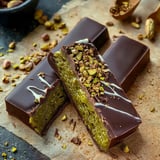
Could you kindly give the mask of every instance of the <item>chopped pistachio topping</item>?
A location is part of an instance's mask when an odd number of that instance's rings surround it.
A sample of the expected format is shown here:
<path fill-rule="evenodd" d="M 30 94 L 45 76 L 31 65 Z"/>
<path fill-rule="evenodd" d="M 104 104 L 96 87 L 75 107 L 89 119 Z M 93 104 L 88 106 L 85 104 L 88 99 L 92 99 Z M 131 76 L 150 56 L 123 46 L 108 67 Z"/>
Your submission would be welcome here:
<path fill-rule="evenodd" d="M 78 44 L 73 47 L 66 48 L 68 49 L 70 54 L 73 58 L 74 61 L 76 65 L 76 70 L 81 81 L 85 87 L 86 87 L 90 94 L 93 97 L 102 95 L 104 92 L 103 86 L 100 82 L 103 80 L 104 81 L 107 76 L 107 74 L 108 70 L 104 64 L 96 59 L 97 58 L 94 53 L 95 52 L 93 48 L 86 48 L 88 47 L 82 44 Z M 83 53 L 84 51 L 84 55 Z"/>

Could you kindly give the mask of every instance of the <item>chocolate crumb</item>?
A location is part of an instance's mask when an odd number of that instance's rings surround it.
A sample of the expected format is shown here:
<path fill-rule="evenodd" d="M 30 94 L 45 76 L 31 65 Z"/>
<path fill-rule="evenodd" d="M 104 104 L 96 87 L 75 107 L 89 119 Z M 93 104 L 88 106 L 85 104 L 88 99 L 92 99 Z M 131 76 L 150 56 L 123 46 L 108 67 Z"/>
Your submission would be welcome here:
<path fill-rule="evenodd" d="M 80 145 L 81 143 L 81 141 L 79 137 L 73 137 L 71 140 L 71 142 L 77 145 Z"/>
<path fill-rule="evenodd" d="M 42 33 L 41 39 L 42 37 L 43 41 L 48 41 L 50 38 L 49 34 L 45 33 L 43 35 Z"/>
<path fill-rule="evenodd" d="M 114 159 L 117 159 L 118 157 L 118 155 L 117 155 L 111 151 L 109 151 L 109 155 Z"/>
<path fill-rule="evenodd" d="M 72 118 L 69 122 L 69 123 L 72 127 L 73 132 L 74 131 L 76 126 L 76 120 L 75 122 Z"/>
<path fill-rule="evenodd" d="M 56 129 L 54 134 L 54 138 L 55 137 L 59 140 L 61 140 L 62 137 L 61 137 L 57 128 Z"/>
<path fill-rule="evenodd" d="M 110 27 L 115 25 L 114 24 L 114 23 L 110 21 L 106 22 L 106 25 Z"/>
<path fill-rule="evenodd" d="M 54 136 L 57 137 L 59 136 L 59 133 L 57 128 L 56 128 Z"/>
<path fill-rule="evenodd" d="M 115 35 L 112 36 L 113 41 L 116 41 L 119 36 Z"/>

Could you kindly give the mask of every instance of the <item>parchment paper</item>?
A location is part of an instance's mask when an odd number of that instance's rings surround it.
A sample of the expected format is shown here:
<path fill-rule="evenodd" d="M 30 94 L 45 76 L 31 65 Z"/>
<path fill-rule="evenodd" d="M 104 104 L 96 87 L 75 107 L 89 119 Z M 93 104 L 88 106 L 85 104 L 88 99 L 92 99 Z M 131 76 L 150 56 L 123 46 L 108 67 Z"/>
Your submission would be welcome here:
<path fill-rule="evenodd" d="M 4 91 L 0 93 L 1 100 L 0 103 L 0 125 L 5 127 L 31 144 L 43 153 L 49 156 L 53 160 L 103 160 L 160 160 L 160 88 L 159 84 L 160 80 L 160 50 L 159 52 L 160 43 L 159 32 L 154 43 L 146 39 L 140 42 L 149 46 L 151 51 L 150 58 L 151 56 L 151 61 L 142 73 L 138 77 L 127 94 L 132 101 L 135 107 L 142 119 L 142 123 L 137 131 L 122 142 L 129 146 L 130 152 L 125 154 L 121 149 L 120 144 L 110 149 L 108 153 L 100 152 L 92 140 L 85 127 L 79 117 L 73 106 L 69 104 L 58 118 L 54 122 L 50 128 L 46 136 L 41 137 L 20 121 L 13 117 L 8 115 L 5 109 L 4 97 L 14 88 L 9 84 L 5 84 L 0 81 L 0 85 Z M 75 0 L 68 3 L 59 11 L 70 30 L 71 30 L 80 19 L 86 16 L 91 18 L 105 25 L 107 21 L 112 21 L 115 25 L 112 27 L 108 27 L 111 40 L 112 40 L 113 35 L 120 35 L 119 30 L 123 31 L 125 35 L 137 40 L 137 35 L 140 33 L 144 34 L 144 25 L 146 17 L 155 9 L 159 2 L 158 0 L 150 1 L 142 0 L 135 12 L 134 15 L 142 17 L 141 29 L 136 29 L 131 26 L 130 22 L 121 22 L 112 18 L 109 12 L 109 8 L 113 5 L 113 1 L 107 0 Z M 9 59 L 13 62 L 16 62 L 20 56 L 31 53 L 32 43 L 36 42 L 40 45 L 42 42 L 41 38 L 42 33 L 47 32 L 51 35 L 51 39 L 60 39 L 64 36 L 57 36 L 57 34 L 61 35 L 61 32 L 57 31 L 46 31 L 43 26 L 39 26 L 23 40 L 17 44 L 15 52 L 4 56 L 5 57 L 0 57 L 0 63 L 1 65 L 4 59 Z M 16 82 L 20 82 L 25 76 L 22 71 L 4 70 L 0 66 L 0 78 L 6 73 L 15 74 L 21 74 L 21 78 Z M 72 138 L 78 136 L 82 142 L 80 145 L 76 145 L 70 142 Z M 62 138 L 59 140 L 54 136 L 56 128 L 58 129 L 59 133 Z M 68 118 L 65 122 L 61 121 L 61 117 L 66 114 Z M 74 131 L 73 129 L 73 124 L 70 123 L 72 119 L 76 124 Z M 151 108 L 155 108 L 155 112 L 151 112 Z M 89 145 L 91 143 L 94 145 Z"/>

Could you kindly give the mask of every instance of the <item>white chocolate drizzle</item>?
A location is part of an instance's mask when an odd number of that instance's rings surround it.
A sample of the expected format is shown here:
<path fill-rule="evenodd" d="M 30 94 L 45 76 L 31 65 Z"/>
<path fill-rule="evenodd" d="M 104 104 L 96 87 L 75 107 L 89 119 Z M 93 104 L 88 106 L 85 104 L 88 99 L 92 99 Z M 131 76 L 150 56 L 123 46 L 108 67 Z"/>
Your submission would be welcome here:
<path fill-rule="evenodd" d="M 38 77 L 42 83 L 46 84 L 50 89 L 51 87 L 51 86 L 42 76 L 38 75 Z"/>
<path fill-rule="evenodd" d="M 35 86 L 27 86 L 27 90 L 31 92 L 35 99 L 36 100 L 34 101 L 39 103 L 41 98 L 44 98 L 44 93 L 45 95 L 47 91 L 47 88 L 43 89 L 41 89 Z M 51 85 L 40 75 L 38 75 L 39 80 L 50 88 L 51 88 Z M 43 94 L 39 94 L 34 91 L 36 90 L 43 93 Z"/>
<path fill-rule="evenodd" d="M 121 113 L 122 114 L 127 115 L 127 116 L 138 120 L 141 121 L 140 117 L 135 116 L 127 112 L 120 110 L 117 109 L 113 107 L 106 105 L 102 103 L 95 103 L 95 105 L 96 107 L 101 106 L 114 111 L 117 112 Z"/>
<path fill-rule="evenodd" d="M 109 83 L 104 81 L 101 81 L 102 84 L 108 87 L 111 91 L 112 92 L 106 91 L 104 91 L 105 94 L 113 96 L 118 97 L 124 100 L 129 103 L 130 103 L 132 102 L 128 99 L 124 97 L 117 93 L 114 89 L 115 88 L 119 90 L 122 90 L 122 88 L 121 88 L 117 85 L 113 83 Z"/>
<path fill-rule="evenodd" d="M 98 56 L 101 62 L 104 62 L 104 59 L 103 58 L 99 53 Z"/>
<path fill-rule="evenodd" d="M 82 39 L 75 42 L 76 43 L 85 43 L 83 44 L 89 43 L 89 42 L 88 38 L 84 38 L 86 39 Z"/>

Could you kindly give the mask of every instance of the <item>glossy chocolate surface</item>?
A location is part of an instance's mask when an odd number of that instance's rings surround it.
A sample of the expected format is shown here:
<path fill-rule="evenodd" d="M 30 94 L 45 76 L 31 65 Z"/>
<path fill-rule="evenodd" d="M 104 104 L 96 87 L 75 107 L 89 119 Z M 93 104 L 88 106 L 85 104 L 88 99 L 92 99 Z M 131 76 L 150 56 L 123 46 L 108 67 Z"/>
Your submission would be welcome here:
<path fill-rule="evenodd" d="M 129 88 L 136 78 L 139 73 L 143 70 L 150 60 L 150 50 L 148 47 L 141 43 L 125 36 L 121 36 L 120 38 L 109 47 L 103 55 L 103 57 L 105 61 L 108 65 L 114 75 L 119 83 L 125 91 L 128 91 Z"/>
<path fill-rule="evenodd" d="M 30 125 L 29 124 L 28 120 L 31 113 L 34 110 L 39 106 L 39 104 L 37 105 L 34 101 L 35 99 L 32 93 L 26 89 L 29 86 L 35 86 L 40 89 L 45 89 L 46 87 L 39 79 L 37 75 L 41 72 L 45 72 L 45 81 L 46 81 L 53 86 L 48 90 L 48 93 L 51 89 L 55 89 L 54 88 L 55 83 L 60 83 L 58 78 L 54 71 L 50 66 L 46 57 L 42 62 L 38 64 L 22 82 L 14 88 L 6 98 L 5 100 L 6 104 L 6 109 L 8 112 L 10 114 L 17 117 L 18 118 L 28 125 Z M 88 18 L 83 18 L 74 28 L 53 50 L 53 52 L 57 50 L 63 46 L 64 44 L 68 44 L 72 43 L 72 42 L 80 39 L 87 38 L 93 43 L 95 44 L 97 48 L 100 48 L 105 42 L 109 38 L 107 28 L 99 23 Z"/>
<path fill-rule="evenodd" d="M 119 89 L 111 85 L 110 84 L 110 89 L 109 87 L 105 87 L 105 91 L 114 94 L 110 96 L 108 95 L 107 94 L 105 98 L 107 102 L 108 103 L 104 103 L 100 104 L 99 101 L 96 106 L 97 110 L 103 118 L 103 120 L 105 124 L 109 130 L 109 134 L 111 138 L 111 142 L 110 146 L 112 146 L 122 141 L 123 138 L 125 138 L 135 131 L 141 122 L 141 119 L 131 102 L 127 97 L 123 89 Z M 108 77 L 108 78 L 107 82 L 111 84 L 115 84 L 115 85 L 120 87 L 117 81 L 111 72 Z"/>

